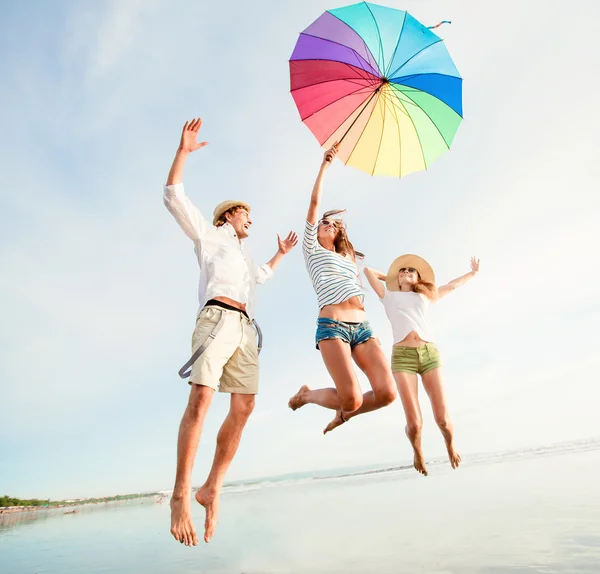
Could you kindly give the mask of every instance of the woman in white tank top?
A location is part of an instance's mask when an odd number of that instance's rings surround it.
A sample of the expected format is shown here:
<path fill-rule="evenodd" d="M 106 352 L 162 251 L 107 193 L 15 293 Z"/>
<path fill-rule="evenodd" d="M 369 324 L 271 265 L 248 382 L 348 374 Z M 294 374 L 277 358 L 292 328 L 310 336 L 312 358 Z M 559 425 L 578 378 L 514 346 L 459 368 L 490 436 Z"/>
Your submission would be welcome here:
<path fill-rule="evenodd" d="M 444 391 L 440 354 L 434 342 L 434 337 L 427 319 L 428 311 L 431 304 L 463 284 L 479 272 L 479 260 L 471 257 L 471 271 L 436 289 L 434 271 L 425 260 L 415 255 L 403 255 L 393 262 L 387 275 L 368 267 L 364 269 L 365 276 L 379 297 L 392 326 L 394 343 L 391 365 L 406 417 L 406 432 L 414 451 L 414 468 L 426 477 L 427 470 L 421 444 L 422 416 L 418 399 L 418 374 L 430 399 L 435 420 L 444 438 L 452 468 L 457 468 L 462 460 L 454 445 L 454 431 L 448 413 Z"/>
<path fill-rule="evenodd" d="M 393 402 L 396 395 L 393 376 L 379 342 L 374 336 L 369 324 L 363 304 L 364 294 L 356 262 L 356 253 L 349 240 L 342 220 L 332 218 L 341 211 L 327 212 L 319 221 L 318 216 L 324 173 L 335 157 L 338 148 L 335 144 L 324 156 L 312 193 L 304 232 L 303 249 L 306 266 L 317 296 L 319 311 L 315 342 L 336 388 L 311 389 L 305 384 L 289 401 L 288 406 L 294 410 L 311 403 L 336 411 L 336 415 L 323 431 L 327 433 L 356 415 L 376 410 Z M 353 360 L 367 376 L 372 389 L 363 394 L 354 369 Z"/>

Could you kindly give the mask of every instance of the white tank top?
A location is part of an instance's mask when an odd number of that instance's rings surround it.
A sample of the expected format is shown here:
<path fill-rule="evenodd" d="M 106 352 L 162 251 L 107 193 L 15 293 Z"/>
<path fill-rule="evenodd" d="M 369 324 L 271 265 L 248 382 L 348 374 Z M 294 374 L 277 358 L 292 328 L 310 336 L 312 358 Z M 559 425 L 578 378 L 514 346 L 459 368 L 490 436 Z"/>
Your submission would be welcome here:
<path fill-rule="evenodd" d="M 426 318 L 431 302 L 425 295 L 414 292 L 390 291 L 386 289 L 384 297 L 381 301 L 383 303 L 386 314 L 392 325 L 394 344 L 401 342 L 412 331 L 416 331 L 420 338 L 427 342 L 433 342 L 434 337 Z"/>

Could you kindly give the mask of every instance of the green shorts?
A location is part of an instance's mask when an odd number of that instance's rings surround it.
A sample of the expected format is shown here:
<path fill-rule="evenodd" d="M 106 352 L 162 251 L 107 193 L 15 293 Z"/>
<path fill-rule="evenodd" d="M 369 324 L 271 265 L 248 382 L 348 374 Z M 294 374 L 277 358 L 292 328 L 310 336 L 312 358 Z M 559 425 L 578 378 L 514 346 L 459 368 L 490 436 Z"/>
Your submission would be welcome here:
<path fill-rule="evenodd" d="M 392 351 L 391 366 L 392 372 L 401 372 L 417 374 L 423 374 L 434 369 L 442 366 L 440 355 L 439 351 L 434 343 L 428 343 L 419 347 L 394 346 Z"/>

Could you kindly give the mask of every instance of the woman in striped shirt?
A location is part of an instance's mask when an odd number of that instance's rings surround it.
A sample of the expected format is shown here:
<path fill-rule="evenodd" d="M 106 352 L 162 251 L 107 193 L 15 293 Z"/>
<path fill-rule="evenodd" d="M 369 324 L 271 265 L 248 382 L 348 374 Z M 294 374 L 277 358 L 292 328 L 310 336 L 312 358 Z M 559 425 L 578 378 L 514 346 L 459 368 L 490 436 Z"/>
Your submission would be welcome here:
<path fill-rule="evenodd" d="M 336 417 L 324 428 L 326 433 L 359 414 L 372 411 L 388 405 L 394 401 L 396 394 L 393 376 L 379 342 L 374 336 L 367 320 L 364 305 L 364 293 L 358 277 L 359 273 L 356 263 L 356 253 L 349 240 L 342 220 L 331 218 L 342 211 L 327 212 L 322 219 L 317 220 L 322 191 L 322 183 L 325 172 L 337 154 L 337 144 L 325 153 L 312 193 L 306 224 L 303 243 L 303 251 L 307 268 L 317 296 L 320 312 L 317 322 L 316 343 L 336 387 L 311 390 L 306 384 L 289 400 L 289 407 L 294 410 L 311 403 L 336 411 Z M 369 379 L 372 390 L 363 394 L 352 364 L 353 360 Z"/>

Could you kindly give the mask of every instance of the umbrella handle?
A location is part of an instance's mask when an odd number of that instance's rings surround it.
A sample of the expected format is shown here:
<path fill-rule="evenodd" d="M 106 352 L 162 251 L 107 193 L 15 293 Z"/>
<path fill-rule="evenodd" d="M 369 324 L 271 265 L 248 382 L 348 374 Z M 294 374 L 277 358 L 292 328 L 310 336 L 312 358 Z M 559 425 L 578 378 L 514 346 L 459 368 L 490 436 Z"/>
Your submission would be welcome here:
<path fill-rule="evenodd" d="M 359 118 L 368 106 L 374 97 L 378 94 L 381 89 L 381 86 L 379 86 L 372 95 L 363 107 L 363 108 L 359 113 L 355 119 L 351 124 L 343 135 L 338 141 L 338 145 L 342 143 L 342 142 L 354 125 Z"/>

